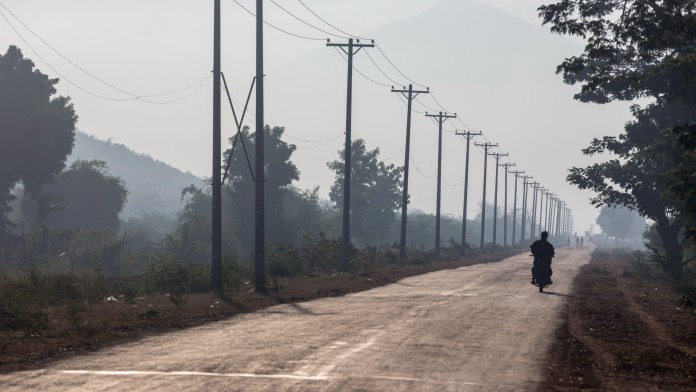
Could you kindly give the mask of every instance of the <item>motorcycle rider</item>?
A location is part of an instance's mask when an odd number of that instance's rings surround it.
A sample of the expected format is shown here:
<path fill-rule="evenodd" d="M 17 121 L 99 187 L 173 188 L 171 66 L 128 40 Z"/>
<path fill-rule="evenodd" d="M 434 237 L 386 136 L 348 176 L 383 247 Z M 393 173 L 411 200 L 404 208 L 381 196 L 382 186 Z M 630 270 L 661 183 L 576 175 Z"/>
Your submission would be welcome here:
<path fill-rule="evenodd" d="M 547 241 L 548 235 L 548 231 L 543 231 L 541 234 L 541 239 L 536 241 L 530 246 L 532 254 L 534 257 L 532 272 L 532 284 L 536 284 L 536 271 L 541 268 L 548 268 L 549 274 L 549 284 L 552 284 L 551 277 L 552 273 L 551 266 L 552 259 L 555 254 L 555 250 L 552 244 Z"/>

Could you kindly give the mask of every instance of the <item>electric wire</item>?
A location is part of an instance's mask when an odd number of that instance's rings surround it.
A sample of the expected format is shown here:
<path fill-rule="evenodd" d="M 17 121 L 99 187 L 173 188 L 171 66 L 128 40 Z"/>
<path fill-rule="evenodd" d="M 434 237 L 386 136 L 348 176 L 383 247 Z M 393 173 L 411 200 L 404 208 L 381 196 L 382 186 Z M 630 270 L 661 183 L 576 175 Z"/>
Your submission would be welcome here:
<path fill-rule="evenodd" d="M 397 82 L 386 74 L 377 64 L 369 53 L 369 51 L 365 51 L 366 54 L 372 63 L 380 72 L 380 73 L 397 86 L 403 86 L 403 84 L 398 82 Z"/>
<path fill-rule="evenodd" d="M 391 87 L 391 85 L 383 83 L 378 82 L 362 73 L 362 72 L 353 65 L 353 70 L 354 70 L 363 77 L 368 80 L 375 84 L 386 87 Z M 344 60 L 344 61 L 348 62 L 348 59 L 345 57 L 343 52 L 336 47 L 333 47 L 339 54 Z"/>
<path fill-rule="evenodd" d="M 417 172 L 423 177 L 427 179 L 431 179 L 438 173 L 434 173 L 431 175 L 427 175 L 422 172 L 418 166 L 416 162 L 415 156 L 412 151 L 411 153 L 410 162 L 413 164 L 416 169 Z"/>
<path fill-rule="evenodd" d="M 424 85 L 414 82 L 413 80 L 409 78 L 402 72 L 400 70 L 387 56 L 379 45 L 375 43 L 375 46 L 385 58 L 389 63 L 400 75 L 413 84 L 419 86 L 424 87 L 428 87 Z"/>
<path fill-rule="evenodd" d="M 307 6 L 302 0 L 298 0 L 299 3 L 311 13 L 320 20 L 337 31 L 347 36 L 350 36 L 354 38 L 361 39 L 367 39 L 362 37 L 347 33 L 344 31 L 338 28 L 327 21 Z"/>
<path fill-rule="evenodd" d="M 426 105 L 418 98 L 414 98 L 419 104 L 431 112 L 439 112 L 439 110 L 434 109 Z"/>
<path fill-rule="evenodd" d="M 95 93 L 84 88 L 80 86 L 73 82 L 58 71 L 37 52 L 28 42 L 15 27 L 9 20 L 4 13 L 0 10 L 0 15 L 9 25 L 30 50 L 41 60 L 54 72 L 63 80 L 72 85 L 76 88 L 88 94 L 98 98 L 113 101 L 133 101 L 139 99 L 134 97 L 126 98 L 121 98 L 109 97 Z"/>
<path fill-rule="evenodd" d="M 190 97 L 196 93 L 204 86 L 208 83 L 205 83 L 212 78 L 212 74 L 205 79 L 193 90 L 189 93 L 179 98 L 168 101 L 159 102 L 145 99 L 141 98 L 138 98 L 139 101 L 143 101 L 152 104 L 159 105 L 163 105 L 177 103 L 182 101 Z"/>
<path fill-rule="evenodd" d="M 299 38 L 308 40 L 312 40 L 325 41 L 327 38 L 322 38 L 310 37 L 297 34 L 288 31 L 274 25 L 264 20 L 264 24 L 268 25 L 270 27 L 286 34 L 292 36 Z M 236 0 L 232 1 L 244 10 L 252 16 L 256 18 L 256 15 Z"/>
<path fill-rule="evenodd" d="M 434 93 L 431 92 L 429 95 L 430 95 L 438 106 L 439 107 L 444 111 L 446 112 L 450 112 L 444 108 L 437 99 Z"/>
<path fill-rule="evenodd" d="M 286 132 L 282 134 L 292 139 L 308 143 L 322 143 L 332 141 L 337 139 L 338 138 L 343 136 L 343 133 L 340 134 L 332 138 L 323 139 L 319 140 L 311 140 L 295 137 L 290 135 Z"/>
<path fill-rule="evenodd" d="M 327 141 L 326 143 L 317 146 L 305 147 L 296 147 L 297 150 L 312 150 L 322 148 L 330 145 L 336 140 L 342 137 L 344 135 L 340 135 L 336 137 Z"/>
<path fill-rule="evenodd" d="M 402 103 L 407 107 L 408 107 L 408 103 L 404 100 L 407 99 L 400 94 L 397 94 L 397 96 Z M 417 113 L 421 114 L 425 114 L 427 112 L 417 110 L 412 107 L 411 106 L 411 111 Z"/>
<path fill-rule="evenodd" d="M 35 37 L 55 53 L 76 68 L 97 81 L 115 90 L 146 102 L 158 104 L 172 103 L 180 101 L 181 99 L 174 100 L 167 102 L 151 102 L 142 98 L 153 98 L 171 95 L 191 89 L 198 90 L 204 82 L 210 78 L 209 75 L 189 85 L 179 89 L 163 93 L 148 95 L 144 95 L 136 94 L 120 88 L 96 76 L 83 68 L 64 55 L 35 32 L 0 1 L 0 6 L 10 15 Z M 29 45 L 25 39 L 20 35 L 18 31 L 10 22 L 4 14 L 3 17 L 14 31 L 18 34 L 25 44 Z M 53 69 L 43 58 L 41 59 L 52 69 Z M 36 54 L 36 50 L 30 47 L 30 49 Z"/>
<path fill-rule="evenodd" d="M 274 5 L 295 19 L 312 28 L 323 33 L 336 37 L 340 38 L 347 39 L 348 37 L 335 34 L 327 31 L 315 26 L 299 17 L 295 15 L 280 5 L 274 0 L 270 0 Z"/>

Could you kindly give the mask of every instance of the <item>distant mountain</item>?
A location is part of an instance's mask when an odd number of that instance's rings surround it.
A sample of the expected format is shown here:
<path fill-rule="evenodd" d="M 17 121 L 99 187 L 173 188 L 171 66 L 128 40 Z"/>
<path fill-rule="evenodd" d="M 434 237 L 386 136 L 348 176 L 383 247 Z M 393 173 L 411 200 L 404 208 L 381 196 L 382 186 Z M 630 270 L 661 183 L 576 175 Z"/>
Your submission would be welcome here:
<path fill-rule="evenodd" d="M 123 218 L 136 217 L 144 213 L 151 213 L 172 214 L 181 210 L 183 206 L 180 200 L 182 189 L 190 185 L 203 186 L 203 180 L 190 173 L 183 172 L 165 163 L 146 155 L 135 152 L 123 145 L 97 139 L 80 131 L 76 133 L 75 146 L 72 154 L 68 159 L 68 165 L 78 159 L 87 160 L 99 159 L 107 162 L 110 174 L 121 177 L 125 182 L 129 191 L 128 201 L 122 213 Z"/>

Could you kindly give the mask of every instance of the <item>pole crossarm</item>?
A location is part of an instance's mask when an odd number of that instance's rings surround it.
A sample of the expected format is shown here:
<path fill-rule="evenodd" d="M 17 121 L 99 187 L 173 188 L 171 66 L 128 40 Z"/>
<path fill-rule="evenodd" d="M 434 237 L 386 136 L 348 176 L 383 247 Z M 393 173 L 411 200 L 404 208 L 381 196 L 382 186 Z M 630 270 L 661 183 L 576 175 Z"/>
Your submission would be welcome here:
<path fill-rule="evenodd" d="M 410 85 L 409 88 L 404 87 L 403 89 L 395 89 L 392 85 L 391 92 L 395 93 L 399 93 L 406 98 L 406 99 L 411 100 L 415 99 L 418 95 L 423 94 L 429 94 L 430 92 L 428 87 L 426 90 L 414 90 L 412 89 L 412 85 Z"/>
<path fill-rule="evenodd" d="M 449 114 L 441 112 L 438 114 L 431 114 L 427 112 L 426 112 L 425 116 L 428 117 L 436 118 L 440 124 L 441 124 L 448 120 L 449 119 L 458 117 L 456 113 L 452 114 Z"/>
<path fill-rule="evenodd" d="M 472 131 L 460 132 L 456 131 L 454 135 L 463 136 L 468 140 L 471 140 L 473 137 L 482 135 L 482 132 L 470 132 Z"/>
<path fill-rule="evenodd" d="M 326 47 L 337 47 L 343 51 L 346 55 L 351 56 L 356 54 L 363 48 L 375 48 L 374 40 L 371 40 L 371 43 L 360 43 L 360 40 L 358 39 L 354 41 L 351 38 L 349 43 L 334 43 L 329 39 L 327 39 Z M 348 50 L 345 49 L 348 48 Z"/>

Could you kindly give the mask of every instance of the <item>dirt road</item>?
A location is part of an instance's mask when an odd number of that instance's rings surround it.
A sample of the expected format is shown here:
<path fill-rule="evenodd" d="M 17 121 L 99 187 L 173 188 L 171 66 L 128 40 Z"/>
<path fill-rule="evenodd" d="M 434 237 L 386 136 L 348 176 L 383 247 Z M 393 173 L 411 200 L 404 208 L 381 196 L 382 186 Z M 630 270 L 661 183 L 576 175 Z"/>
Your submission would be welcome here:
<path fill-rule="evenodd" d="M 59 362 L 44 370 L 12 373 L 0 376 L 3 391 L 179 391 L 183 390 L 220 391 L 402 391 L 534 390 L 543 379 L 541 368 L 578 268 L 589 261 L 591 249 L 558 250 L 554 266 L 554 284 L 542 295 L 529 282 L 531 259 L 526 253 L 499 262 L 437 272 L 405 279 L 395 284 L 352 295 L 281 306 L 180 332 L 146 338 L 138 342 L 102 350 L 93 354 Z"/>

